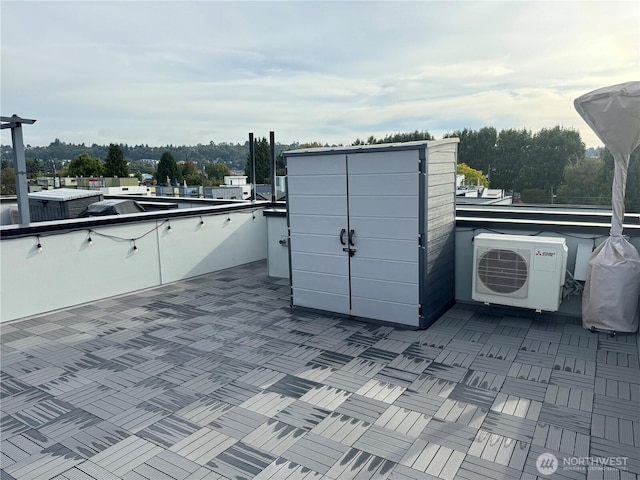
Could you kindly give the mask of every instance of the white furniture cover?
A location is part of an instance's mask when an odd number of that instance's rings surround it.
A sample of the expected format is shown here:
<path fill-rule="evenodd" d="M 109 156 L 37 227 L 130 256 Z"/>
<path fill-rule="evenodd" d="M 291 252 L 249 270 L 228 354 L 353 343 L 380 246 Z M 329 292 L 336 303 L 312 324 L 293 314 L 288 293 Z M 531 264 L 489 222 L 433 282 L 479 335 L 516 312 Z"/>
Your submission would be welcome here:
<path fill-rule="evenodd" d="M 598 89 L 581 96 L 574 101 L 575 108 L 606 146 L 614 157 L 615 165 L 612 193 L 612 220 L 609 238 L 595 249 L 590 258 L 582 304 L 583 327 L 619 332 L 637 332 L 640 316 L 640 255 L 637 250 L 623 235 L 624 202 L 628 167 L 630 156 L 633 151 L 640 143 L 640 82 L 635 81 Z"/>

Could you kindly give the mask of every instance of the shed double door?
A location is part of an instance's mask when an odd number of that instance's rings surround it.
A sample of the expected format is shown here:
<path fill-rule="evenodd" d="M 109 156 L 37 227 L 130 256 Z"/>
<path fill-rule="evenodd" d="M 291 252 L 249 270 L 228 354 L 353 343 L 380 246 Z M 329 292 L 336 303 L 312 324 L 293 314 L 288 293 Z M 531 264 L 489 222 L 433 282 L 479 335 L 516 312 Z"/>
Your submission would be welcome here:
<path fill-rule="evenodd" d="M 400 152 L 359 153 L 292 157 L 287 160 L 292 296 L 293 305 L 415 326 L 419 326 L 419 154 L 414 149 Z"/>

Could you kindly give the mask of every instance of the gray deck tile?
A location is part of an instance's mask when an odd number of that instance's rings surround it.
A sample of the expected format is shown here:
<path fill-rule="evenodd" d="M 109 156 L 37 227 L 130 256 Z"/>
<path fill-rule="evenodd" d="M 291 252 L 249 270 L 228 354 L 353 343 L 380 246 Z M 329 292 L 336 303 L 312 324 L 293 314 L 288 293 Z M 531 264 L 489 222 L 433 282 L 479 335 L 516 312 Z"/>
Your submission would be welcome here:
<path fill-rule="evenodd" d="M 275 457 L 267 453 L 240 442 L 235 444 L 207 463 L 207 467 L 225 477 L 232 479 L 252 478 L 270 465 L 275 459 Z"/>
<path fill-rule="evenodd" d="M 536 425 L 536 421 L 500 413 L 491 410 L 487 415 L 482 425 L 482 429 L 491 433 L 498 434 L 524 442 L 529 443 L 533 440 Z"/>
<path fill-rule="evenodd" d="M 477 432 L 477 428 L 453 422 L 436 419 L 432 419 L 426 427 L 419 437 L 422 441 L 444 446 L 462 452 L 467 452 L 475 437 Z"/>
<path fill-rule="evenodd" d="M 326 474 L 337 461 L 349 450 L 348 446 L 313 433 L 308 433 L 281 455 L 286 459 L 313 470 L 322 474 Z"/>
<path fill-rule="evenodd" d="M 467 480 L 511 480 L 516 478 L 520 478 L 521 471 L 516 469 L 493 462 L 471 455 L 467 455 L 458 470 L 456 478 Z"/>
<path fill-rule="evenodd" d="M 449 399 L 472 404 L 489 409 L 496 398 L 497 392 L 481 388 L 477 388 L 466 385 L 462 383 L 458 383 L 452 390 L 448 397 Z"/>
<path fill-rule="evenodd" d="M 292 403 L 275 415 L 274 418 L 282 422 L 300 429 L 308 431 L 313 429 L 317 425 L 326 417 L 331 413 L 331 411 L 319 408 L 303 401 L 297 400 Z"/>
<path fill-rule="evenodd" d="M 501 375 L 480 371 L 476 371 L 470 369 L 460 383 L 461 385 L 465 385 L 469 387 L 476 387 L 480 389 L 496 392 L 499 392 L 506 379 L 506 375 Z"/>
<path fill-rule="evenodd" d="M 640 401 L 640 376 L 637 335 L 611 337 L 586 331 L 578 318 L 491 306 L 456 305 L 427 330 L 413 331 L 366 323 L 290 307 L 288 280 L 267 278 L 265 263 L 257 263 L 0 326 L 3 347 L 0 380 L 2 450 L 0 457 L 3 479 L 15 471 L 43 473 L 58 480 L 127 479 L 222 479 L 226 477 L 362 479 L 377 478 L 505 478 L 536 479 L 535 459 L 544 451 L 577 457 L 635 452 L 640 444 L 640 422 L 634 408 Z M 614 470 L 601 479 L 638 480 L 634 471 Z M 594 472 L 558 471 L 558 478 L 599 478 Z"/>
<path fill-rule="evenodd" d="M 579 433 L 590 434 L 591 416 L 590 412 L 579 410 L 569 408 L 547 403 L 543 404 L 538 421 L 542 423 L 560 426 Z"/>
<path fill-rule="evenodd" d="M 378 456 L 397 463 L 401 460 L 415 439 L 407 435 L 373 425 L 352 445 L 356 448 Z"/>
<path fill-rule="evenodd" d="M 386 479 L 390 475 L 396 465 L 395 463 L 380 457 L 352 448 L 328 471 L 326 476 L 329 478 L 352 480 Z"/>
<path fill-rule="evenodd" d="M 209 424 L 209 428 L 217 431 L 234 438 L 239 439 L 243 438 L 268 420 L 268 417 L 252 411 L 239 407 L 235 407 Z"/>
<path fill-rule="evenodd" d="M 264 451 L 276 456 L 280 456 L 295 443 L 307 432 L 303 429 L 272 419 L 261 425 L 256 428 L 243 438 L 242 442 L 246 444 Z"/>
<path fill-rule="evenodd" d="M 200 427 L 196 424 L 175 415 L 164 418 L 140 431 L 136 432 L 138 437 L 143 438 L 161 446 L 168 448 L 183 439 L 197 431 Z"/>
<path fill-rule="evenodd" d="M 175 414 L 198 425 L 205 426 L 216 419 L 223 415 L 234 407 L 234 405 L 207 397 L 201 397 L 177 411 Z"/>

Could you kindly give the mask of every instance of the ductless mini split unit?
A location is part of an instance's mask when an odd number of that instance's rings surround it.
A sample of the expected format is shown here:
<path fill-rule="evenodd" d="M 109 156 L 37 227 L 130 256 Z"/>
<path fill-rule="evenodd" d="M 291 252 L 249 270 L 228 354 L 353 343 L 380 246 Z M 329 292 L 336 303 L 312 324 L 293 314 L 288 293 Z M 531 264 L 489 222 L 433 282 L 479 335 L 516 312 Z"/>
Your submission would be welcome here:
<path fill-rule="evenodd" d="M 562 298 L 562 290 L 565 280 L 568 249 L 564 238 L 482 233 L 474 237 L 472 293 L 472 300 L 486 303 L 513 306 L 541 311 L 557 311 Z"/>

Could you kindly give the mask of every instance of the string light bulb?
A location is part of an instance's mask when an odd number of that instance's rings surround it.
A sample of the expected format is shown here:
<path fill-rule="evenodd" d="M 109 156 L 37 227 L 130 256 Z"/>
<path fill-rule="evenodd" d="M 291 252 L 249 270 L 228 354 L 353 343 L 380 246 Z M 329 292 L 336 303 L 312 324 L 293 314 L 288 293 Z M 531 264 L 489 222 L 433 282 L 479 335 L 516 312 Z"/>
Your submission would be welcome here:
<path fill-rule="evenodd" d="M 91 232 L 89 231 L 87 240 L 87 244 L 88 246 L 92 246 L 93 245 L 93 241 L 91 236 Z"/>
<path fill-rule="evenodd" d="M 171 230 L 172 227 L 171 227 L 170 223 L 167 222 L 167 230 Z"/>
<path fill-rule="evenodd" d="M 37 239 L 37 246 L 36 246 L 38 253 L 41 253 L 43 249 L 42 245 L 40 241 L 40 237 L 38 234 Z"/>
<path fill-rule="evenodd" d="M 231 221 L 230 215 L 228 214 L 227 218 L 227 222 L 230 223 Z"/>
<path fill-rule="evenodd" d="M 200 225 L 204 225 L 204 221 L 202 217 L 200 217 Z"/>
<path fill-rule="evenodd" d="M 133 248 L 132 246 L 133 253 L 137 253 L 138 252 L 138 248 L 136 244 L 136 240 L 134 239 L 132 239 L 133 244 Z"/>

